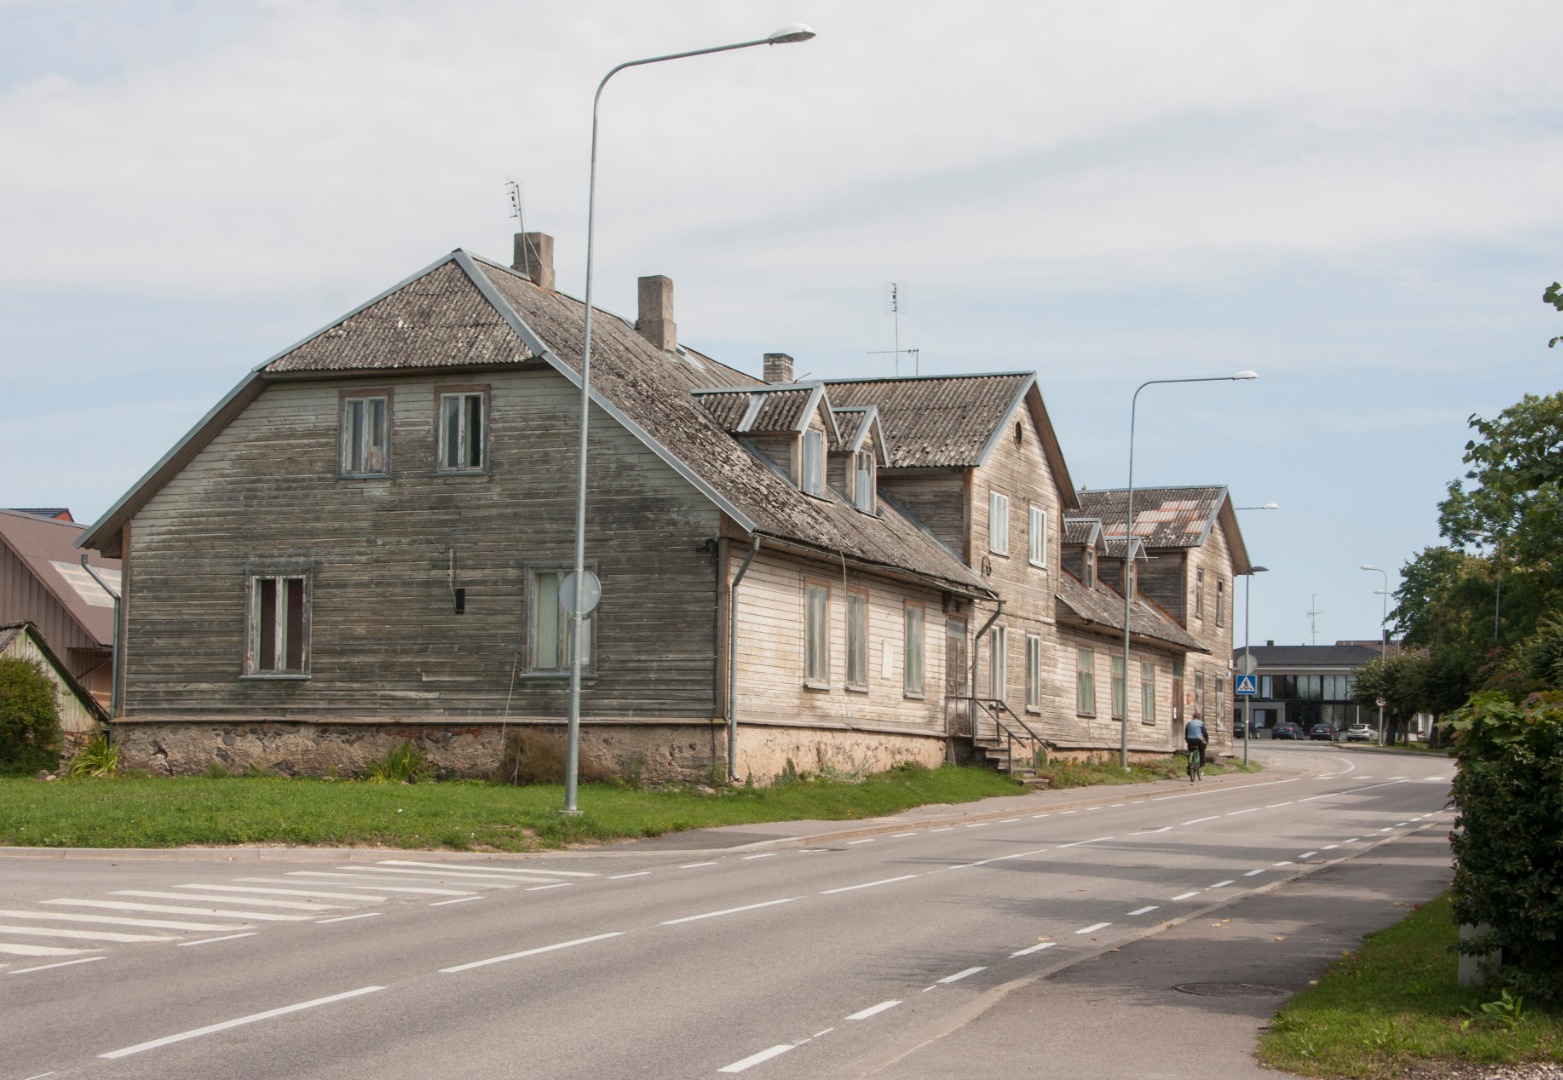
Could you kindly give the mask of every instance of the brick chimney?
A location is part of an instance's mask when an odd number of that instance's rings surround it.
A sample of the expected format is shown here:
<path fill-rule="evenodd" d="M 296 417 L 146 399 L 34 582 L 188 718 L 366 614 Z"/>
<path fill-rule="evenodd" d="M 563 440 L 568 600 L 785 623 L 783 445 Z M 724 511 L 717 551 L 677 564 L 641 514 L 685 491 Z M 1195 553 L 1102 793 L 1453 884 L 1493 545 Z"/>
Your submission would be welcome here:
<path fill-rule="evenodd" d="M 515 233 L 514 246 L 513 269 L 525 275 L 540 288 L 551 291 L 555 290 L 554 253 L 554 238 L 547 234 L 537 232 Z"/>
<path fill-rule="evenodd" d="M 793 357 L 784 353 L 765 353 L 764 358 L 764 381 L 773 384 L 788 384 L 794 381 Z"/>
<path fill-rule="evenodd" d="M 656 347 L 664 351 L 673 351 L 676 347 L 676 325 L 673 318 L 673 283 L 670 278 L 660 275 L 639 277 L 638 282 L 638 316 L 636 328 L 641 335 Z"/>

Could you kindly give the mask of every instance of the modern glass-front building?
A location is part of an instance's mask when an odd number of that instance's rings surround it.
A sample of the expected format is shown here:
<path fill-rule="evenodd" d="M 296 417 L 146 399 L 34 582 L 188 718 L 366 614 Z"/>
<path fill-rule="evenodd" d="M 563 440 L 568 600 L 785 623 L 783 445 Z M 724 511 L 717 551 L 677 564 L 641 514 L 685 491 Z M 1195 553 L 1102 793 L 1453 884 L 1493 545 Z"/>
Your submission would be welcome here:
<path fill-rule="evenodd" d="M 1379 642 L 1341 642 L 1325 646 L 1277 646 L 1272 642 L 1250 648 L 1258 681 L 1258 692 L 1250 702 L 1251 729 L 1254 734 L 1266 738 L 1279 722 L 1294 722 L 1306 731 L 1317 723 L 1330 723 L 1338 732 L 1350 724 L 1365 723 L 1377 730 L 1377 709 L 1353 703 L 1354 671 L 1363 664 L 1380 656 Z M 1241 730 L 1244 713 L 1243 698 L 1235 698 L 1234 730 Z M 1234 668 L 1240 672 L 1244 649 L 1234 649 Z"/>

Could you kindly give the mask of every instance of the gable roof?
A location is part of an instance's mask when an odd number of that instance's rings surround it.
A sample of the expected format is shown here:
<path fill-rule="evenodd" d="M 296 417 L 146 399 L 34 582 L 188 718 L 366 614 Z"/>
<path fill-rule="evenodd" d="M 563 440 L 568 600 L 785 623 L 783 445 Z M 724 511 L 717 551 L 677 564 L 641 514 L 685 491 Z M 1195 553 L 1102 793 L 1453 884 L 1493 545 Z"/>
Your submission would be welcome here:
<path fill-rule="evenodd" d="M 1093 517 L 1066 517 L 1060 542 L 1067 546 L 1090 546 L 1094 548 L 1104 548 L 1102 521 Z"/>
<path fill-rule="evenodd" d="M 744 529 L 799 547 L 908 575 L 966 595 L 995 595 L 971 569 L 892 506 L 875 515 L 863 514 L 839 499 L 804 495 L 728 433 L 733 413 L 724 401 L 720 423 L 695 392 L 738 388 L 768 400 L 774 391 L 787 395 L 773 424 L 805 423 L 826 398 L 821 384 L 794 384 L 774 390 L 758 380 L 685 348 L 664 351 L 644 339 L 628 321 L 600 310 L 594 315 L 591 399 Z M 538 287 L 521 273 L 457 250 L 258 367 L 90 530 L 85 540 L 117 550 L 123 524 L 272 381 L 334 373 L 547 365 L 579 388 L 584 305 L 574 298 Z M 834 436 L 834 420 L 825 408 L 826 423 Z"/>
<path fill-rule="evenodd" d="M 0 510 L 0 543 L 7 547 L 42 588 L 89 637 L 103 647 L 109 647 L 113 639 L 113 601 L 81 566 L 77 542 L 85 530 L 82 525 L 19 511 Z M 113 585 L 119 574 L 119 562 L 89 554 L 89 561 Z M 33 611 L 26 616 L 36 623 L 43 615 Z"/>
<path fill-rule="evenodd" d="M 880 424 L 890 444 L 890 468 L 974 468 L 984 463 L 1006 431 L 1016 411 L 1024 407 L 1030 409 L 1065 509 L 1075 509 L 1075 492 L 1034 373 L 1015 372 L 971 375 L 902 377 L 862 380 L 826 380 L 834 407 L 873 405 L 878 407 Z"/>
<path fill-rule="evenodd" d="M 1230 552 L 1234 575 L 1249 574 L 1250 562 L 1227 489 L 1223 486 L 1186 486 L 1181 487 L 1135 488 L 1133 498 L 1135 537 L 1145 549 L 1189 549 L 1203 546 L 1213 528 L 1221 526 Z M 1109 551 L 1121 557 L 1126 531 L 1127 489 L 1098 489 L 1078 492 L 1081 511 L 1102 520 Z"/>
<path fill-rule="evenodd" d="M 37 649 L 51 669 L 51 673 L 78 702 L 83 709 L 99 722 L 107 722 L 110 718 L 108 710 L 103 707 L 59 659 L 32 623 L 25 621 L 0 626 L 0 655 L 6 654 L 13 644 L 24 637 Z"/>

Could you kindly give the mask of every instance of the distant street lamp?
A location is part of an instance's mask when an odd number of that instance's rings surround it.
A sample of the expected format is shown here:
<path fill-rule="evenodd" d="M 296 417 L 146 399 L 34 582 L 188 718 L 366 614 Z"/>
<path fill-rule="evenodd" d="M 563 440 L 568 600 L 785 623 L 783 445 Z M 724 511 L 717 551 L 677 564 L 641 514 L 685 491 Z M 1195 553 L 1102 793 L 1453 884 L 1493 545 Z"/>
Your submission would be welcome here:
<path fill-rule="evenodd" d="M 1133 484 L 1134 438 L 1138 395 L 1146 387 L 1152 385 L 1222 381 L 1250 381 L 1258 377 L 1254 371 L 1245 370 L 1229 376 L 1147 380 L 1136 389 L 1131 399 L 1131 421 L 1129 437 L 1128 483 L 1126 493 L 1126 516 L 1125 520 L 1123 649 L 1124 703 L 1121 731 L 1120 763 L 1123 770 L 1128 770 L 1128 683 L 1131 666 L 1131 630 L 1133 587 L 1132 567 L 1134 554 Z"/>
<path fill-rule="evenodd" d="M 1251 565 L 1245 581 L 1245 617 L 1244 674 L 1252 676 L 1254 672 L 1254 664 L 1251 658 L 1249 639 L 1249 604 L 1253 575 L 1268 571 L 1267 567 Z M 1251 712 L 1252 695 L 1245 695 L 1243 720 L 1244 728 L 1244 765 L 1249 763 L 1249 742 L 1252 737 Z"/>
<path fill-rule="evenodd" d="M 588 202 L 588 219 L 578 442 L 578 466 L 574 558 L 574 600 L 571 605 L 570 679 L 567 739 L 566 784 L 564 814 L 576 814 L 579 759 L 583 616 L 587 605 L 580 601 L 586 593 L 584 553 L 586 518 L 588 413 L 589 409 L 595 215 L 595 189 L 600 98 L 607 83 L 617 73 L 627 68 L 753 47 L 806 41 L 816 36 L 813 30 L 801 23 L 779 29 L 766 38 L 624 62 L 611 69 L 599 83 L 593 103 Z"/>
<path fill-rule="evenodd" d="M 1251 510 L 1276 510 L 1280 508 L 1279 504 L 1274 502 L 1269 502 L 1263 505 L 1246 507 L 1234 507 L 1234 510 L 1244 511 Z"/>
<path fill-rule="evenodd" d="M 1384 588 L 1382 592 L 1380 633 L 1381 639 L 1381 665 L 1387 665 L 1387 600 L 1389 593 L 1389 577 L 1386 570 L 1364 563 L 1360 568 L 1364 571 L 1377 572 L 1384 576 Z M 1378 697 L 1380 746 L 1386 745 L 1385 715 L 1384 711 L 1386 700 L 1382 692 Z"/>

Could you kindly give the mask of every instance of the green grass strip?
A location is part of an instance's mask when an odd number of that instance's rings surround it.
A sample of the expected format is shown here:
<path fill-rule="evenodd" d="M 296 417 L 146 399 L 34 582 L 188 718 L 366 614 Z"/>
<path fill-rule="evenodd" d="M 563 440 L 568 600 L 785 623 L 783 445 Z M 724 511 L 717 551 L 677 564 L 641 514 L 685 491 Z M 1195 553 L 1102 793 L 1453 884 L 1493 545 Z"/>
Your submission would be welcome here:
<path fill-rule="evenodd" d="M 1358 951 L 1344 955 L 1315 985 L 1293 997 L 1272 1022 L 1257 1051 L 1262 1063 L 1301 1075 L 1360 1078 L 1396 1078 L 1418 1063 L 1507 1064 L 1540 1061 L 1563 1061 L 1563 1014 L 1544 1012 L 1523 1001 L 1517 1011 L 1496 1006 L 1484 1013 L 1482 1006 L 1500 998 L 1497 990 L 1458 987 L 1458 958 L 1453 949 L 1457 935 L 1446 896 L 1419 907 L 1399 924 L 1368 936 Z"/>
<path fill-rule="evenodd" d="M 657 835 L 691 829 L 785 820 L 850 820 L 876 817 L 927 804 L 969 802 L 988 797 L 1019 794 L 1024 788 L 1011 778 L 985 769 L 944 767 L 938 769 L 900 768 L 856 782 L 803 778 L 768 788 L 639 789 L 603 784 L 582 785 L 578 798 L 580 817 L 560 817 L 564 789 L 557 785 L 510 787 L 480 781 L 396 784 L 262 777 L 127 777 L 45 781 L 0 778 L 0 846 L 150 848 L 244 845 L 386 846 L 395 848 L 526 851 Z"/>

